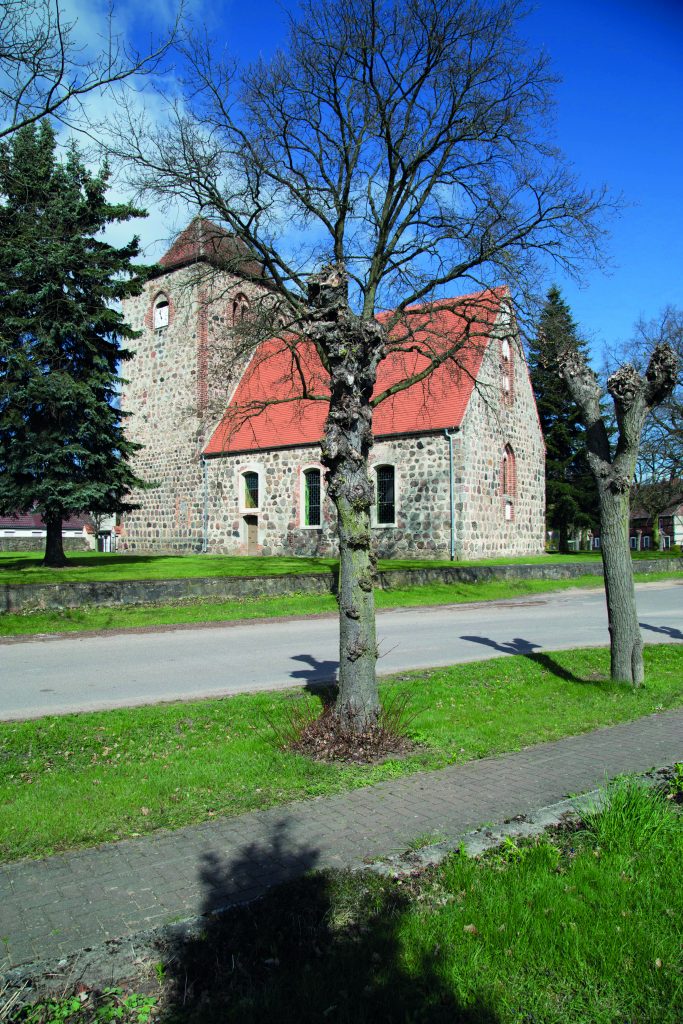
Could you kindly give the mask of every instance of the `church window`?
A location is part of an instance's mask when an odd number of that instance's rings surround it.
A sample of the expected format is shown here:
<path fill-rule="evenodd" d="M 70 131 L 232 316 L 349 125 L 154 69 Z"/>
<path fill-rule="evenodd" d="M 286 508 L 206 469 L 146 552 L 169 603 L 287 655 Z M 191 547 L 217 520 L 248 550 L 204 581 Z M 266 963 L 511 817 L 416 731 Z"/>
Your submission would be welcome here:
<path fill-rule="evenodd" d="M 510 445 L 506 445 L 501 466 L 501 490 L 504 512 L 504 517 L 506 521 L 511 521 L 514 517 L 514 504 L 516 496 L 516 464 L 514 452 Z"/>
<path fill-rule="evenodd" d="M 169 314 L 170 310 L 169 301 L 166 295 L 160 294 L 155 300 L 153 308 L 153 326 L 155 330 L 159 330 L 168 326 L 169 322 Z"/>
<path fill-rule="evenodd" d="M 257 472 L 253 471 L 248 471 L 243 474 L 243 481 L 244 491 L 243 496 L 244 508 L 257 509 L 259 506 L 259 477 Z"/>
<path fill-rule="evenodd" d="M 322 493 L 321 482 L 321 472 L 319 468 L 312 467 L 304 471 L 304 525 L 311 527 L 321 527 L 321 497 Z"/>
<path fill-rule="evenodd" d="M 243 321 L 248 317 L 249 309 L 249 301 L 247 297 L 244 293 L 238 293 L 233 300 L 232 309 L 232 321 L 233 325 L 237 325 Z"/>
<path fill-rule="evenodd" d="M 511 404 L 513 400 L 513 363 L 510 343 L 506 337 L 501 344 L 501 381 L 502 399 L 505 404 Z"/>
<path fill-rule="evenodd" d="M 394 525 L 396 516 L 395 487 L 395 468 L 390 465 L 382 465 L 377 467 L 376 472 L 377 487 L 376 494 L 376 519 L 378 525 Z"/>

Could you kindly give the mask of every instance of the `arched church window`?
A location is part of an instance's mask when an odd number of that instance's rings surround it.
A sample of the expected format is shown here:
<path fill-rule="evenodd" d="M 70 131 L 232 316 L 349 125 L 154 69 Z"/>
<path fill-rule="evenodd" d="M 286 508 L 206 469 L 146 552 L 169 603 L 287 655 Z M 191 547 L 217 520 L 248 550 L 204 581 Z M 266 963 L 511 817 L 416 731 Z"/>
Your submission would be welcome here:
<path fill-rule="evenodd" d="M 232 309 L 232 321 L 233 325 L 237 325 L 242 322 L 248 317 L 249 311 L 249 301 L 247 297 L 244 293 L 238 293 L 233 300 Z"/>
<path fill-rule="evenodd" d="M 312 467 L 305 470 L 303 476 L 304 490 L 303 515 L 303 525 L 310 527 L 321 527 L 322 496 L 321 475 L 320 468 Z"/>
<path fill-rule="evenodd" d="M 377 489 L 376 494 L 376 519 L 378 525 L 394 525 L 396 521 L 395 476 L 395 468 L 391 465 L 381 465 L 376 468 Z"/>
<path fill-rule="evenodd" d="M 509 444 L 505 446 L 501 467 L 501 494 L 503 502 L 505 520 L 509 521 L 514 518 L 514 504 L 516 497 L 516 462 L 514 452 Z"/>
<path fill-rule="evenodd" d="M 248 471 L 243 474 L 243 483 L 244 487 L 243 498 L 244 508 L 255 509 L 259 509 L 259 476 L 257 472 L 253 471 Z"/>
<path fill-rule="evenodd" d="M 168 326 L 169 322 L 170 307 L 168 297 L 162 293 L 155 299 L 153 307 L 153 326 L 155 330 L 159 330 Z"/>

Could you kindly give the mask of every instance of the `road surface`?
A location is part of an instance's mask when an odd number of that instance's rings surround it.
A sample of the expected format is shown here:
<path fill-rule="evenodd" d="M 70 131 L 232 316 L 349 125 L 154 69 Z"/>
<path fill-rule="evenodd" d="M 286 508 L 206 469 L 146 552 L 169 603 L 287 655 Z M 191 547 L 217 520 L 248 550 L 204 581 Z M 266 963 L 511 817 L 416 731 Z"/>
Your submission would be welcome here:
<path fill-rule="evenodd" d="M 143 632 L 71 637 L 66 636 L 0 643 L 0 719 L 12 719 L 280 688 L 333 679 L 337 668 L 337 624 L 334 616 L 310 619 L 222 624 L 204 627 L 174 628 Z M 600 590 L 570 591 L 499 602 L 381 611 L 377 617 L 381 674 L 472 661 L 508 654 L 608 644 L 604 592 Z M 639 616 L 645 642 L 683 641 L 683 581 L 676 580 L 637 586 Z"/>

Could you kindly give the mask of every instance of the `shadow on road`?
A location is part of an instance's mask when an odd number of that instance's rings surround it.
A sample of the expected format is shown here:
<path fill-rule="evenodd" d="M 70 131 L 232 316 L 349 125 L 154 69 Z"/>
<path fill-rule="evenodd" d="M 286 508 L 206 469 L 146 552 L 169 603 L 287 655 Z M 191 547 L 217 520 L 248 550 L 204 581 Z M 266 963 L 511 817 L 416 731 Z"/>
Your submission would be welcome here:
<path fill-rule="evenodd" d="M 665 626 L 654 626 L 647 623 L 640 622 L 639 624 L 640 628 L 661 634 L 666 636 L 673 640 L 683 640 L 683 632 L 679 629 L 675 627 Z"/>
<path fill-rule="evenodd" d="M 412 958 L 405 958 L 401 940 L 401 923 L 410 905 L 410 895 L 393 881 L 375 876 L 336 872 L 301 874 L 316 867 L 320 854 L 314 841 L 305 847 L 290 839 L 285 821 L 266 840 L 245 845 L 237 858 L 227 862 L 216 852 L 204 858 L 200 875 L 206 891 L 204 923 L 192 936 L 181 938 L 160 950 L 171 995 L 160 1020 L 172 1024 L 271 1024 L 335 1022 L 339 1024 L 408 1024 L 499 1024 L 499 1017 L 476 997 L 464 1005 L 455 997 L 440 964 L 439 947 L 417 942 Z M 261 899 L 216 913 L 253 886 L 296 876 L 295 880 L 271 890 Z"/>

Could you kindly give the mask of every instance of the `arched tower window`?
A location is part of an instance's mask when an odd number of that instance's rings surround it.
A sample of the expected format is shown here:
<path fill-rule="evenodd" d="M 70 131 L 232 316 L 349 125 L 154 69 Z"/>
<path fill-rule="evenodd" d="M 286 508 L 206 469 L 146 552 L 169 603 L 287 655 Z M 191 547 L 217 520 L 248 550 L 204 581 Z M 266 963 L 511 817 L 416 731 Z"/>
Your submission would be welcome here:
<path fill-rule="evenodd" d="M 514 393 L 514 370 L 511 347 L 507 337 L 501 341 L 501 385 L 502 399 L 505 404 L 512 404 Z"/>
<path fill-rule="evenodd" d="M 395 476 L 395 468 L 391 465 L 381 465 L 376 468 L 376 479 L 377 483 L 376 494 L 376 520 L 378 525 L 394 525 L 396 521 Z"/>
<path fill-rule="evenodd" d="M 248 317 L 249 309 L 249 301 L 246 295 L 240 292 L 234 298 L 232 306 L 232 321 L 233 325 L 237 325 L 243 321 Z"/>
<path fill-rule="evenodd" d="M 153 326 L 155 330 L 159 330 L 168 326 L 169 322 L 170 307 L 168 298 L 165 294 L 161 293 L 156 298 L 153 305 Z"/>

